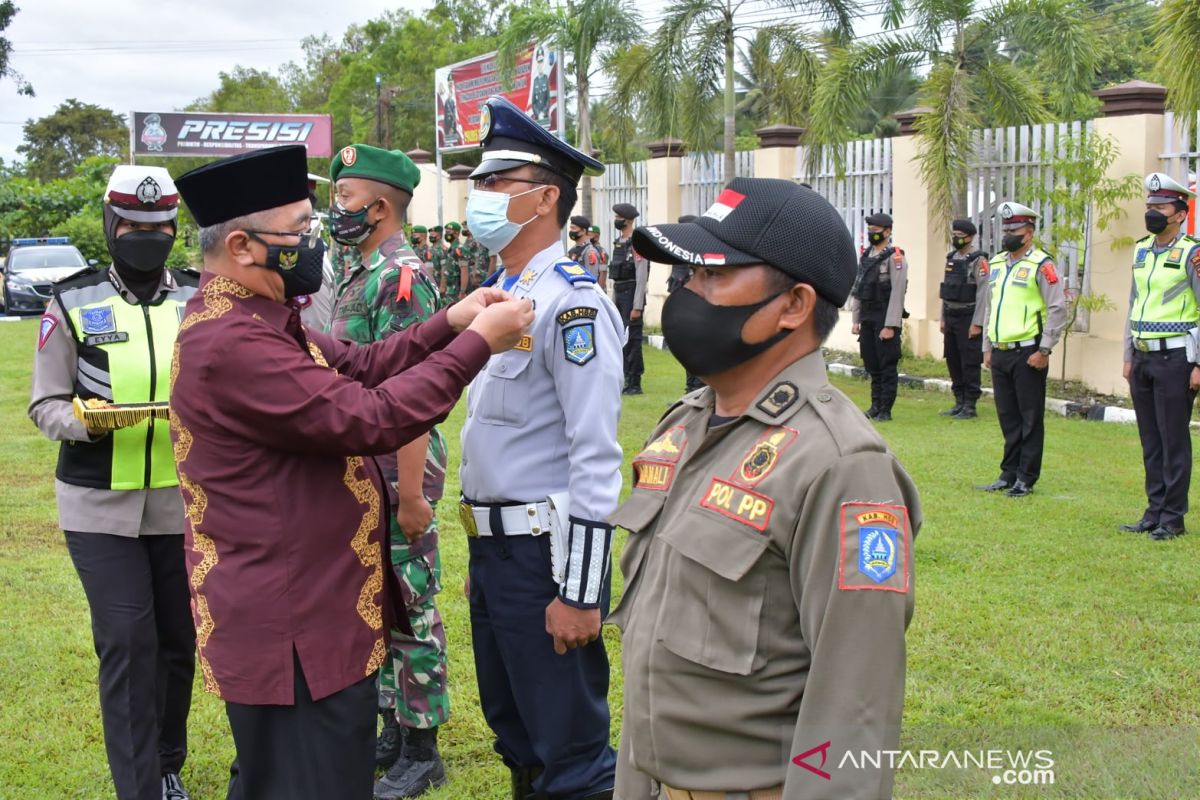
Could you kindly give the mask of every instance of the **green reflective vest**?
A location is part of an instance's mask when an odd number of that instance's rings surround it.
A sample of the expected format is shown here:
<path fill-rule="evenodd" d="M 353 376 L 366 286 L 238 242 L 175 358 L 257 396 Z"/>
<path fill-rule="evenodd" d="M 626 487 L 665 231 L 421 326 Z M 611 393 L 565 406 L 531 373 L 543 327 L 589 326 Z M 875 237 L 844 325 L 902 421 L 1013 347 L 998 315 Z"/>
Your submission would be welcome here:
<path fill-rule="evenodd" d="M 1130 311 L 1130 329 L 1133 337 L 1139 339 L 1167 338 L 1185 333 L 1200 322 L 1200 313 L 1193 293 L 1190 289 L 1190 266 L 1188 258 L 1199 242 L 1183 234 L 1172 245 L 1158 254 L 1153 251 L 1155 238 L 1152 234 L 1137 243 L 1133 268 L 1134 299 Z"/>
<path fill-rule="evenodd" d="M 990 302 L 990 311 L 988 336 L 992 342 L 1008 343 L 1032 339 L 1040 335 L 1047 308 L 1041 293 L 1037 278 L 1040 265 L 1050 257 L 1047 253 L 1035 246 L 1023 258 L 1009 265 L 1006 253 L 1000 253 L 989 260 Z"/>
<path fill-rule="evenodd" d="M 98 398 L 115 403 L 167 401 L 174 344 L 188 298 L 196 292 L 196 279 L 187 273 L 173 272 L 178 287 L 153 304 L 132 304 L 126 301 L 109 279 L 107 269 L 74 277 L 56 286 L 55 295 L 63 309 L 78 352 L 75 393 L 82 399 Z M 150 419 L 112 432 L 98 441 L 65 443 L 60 449 L 57 477 L 65 483 L 109 490 L 134 490 L 178 486 L 168 421 Z"/>

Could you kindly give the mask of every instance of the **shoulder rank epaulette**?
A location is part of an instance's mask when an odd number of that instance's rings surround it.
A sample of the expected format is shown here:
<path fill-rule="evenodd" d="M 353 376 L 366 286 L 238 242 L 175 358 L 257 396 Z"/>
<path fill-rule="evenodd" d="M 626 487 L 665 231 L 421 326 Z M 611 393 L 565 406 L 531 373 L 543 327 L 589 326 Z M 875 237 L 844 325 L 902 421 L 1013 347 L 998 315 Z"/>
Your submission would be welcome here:
<path fill-rule="evenodd" d="M 584 284 L 596 284 L 597 278 L 581 266 L 571 261 L 561 261 L 555 264 L 554 269 L 564 278 L 573 285 Z"/>

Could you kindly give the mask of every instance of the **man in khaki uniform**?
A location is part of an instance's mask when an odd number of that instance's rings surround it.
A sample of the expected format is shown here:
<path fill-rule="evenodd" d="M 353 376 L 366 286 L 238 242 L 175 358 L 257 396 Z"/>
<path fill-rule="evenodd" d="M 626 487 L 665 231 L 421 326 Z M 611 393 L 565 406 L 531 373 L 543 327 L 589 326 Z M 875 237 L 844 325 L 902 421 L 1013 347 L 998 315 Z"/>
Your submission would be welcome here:
<path fill-rule="evenodd" d="M 828 383 L 820 346 L 833 327 L 855 277 L 852 238 L 832 206 L 808 188 L 783 180 L 738 178 L 696 222 L 637 229 L 634 248 L 654 262 L 690 262 L 694 272 L 687 286 L 670 295 L 663 309 L 663 333 L 673 354 L 709 385 L 670 409 L 633 462 L 634 490 L 610 520 L 631 532 L 621 564 L 626 580 L 625 596 L 610 620 L 622 628 L 625 708 L 615 795 L 620 800 L 808 800 L 812 798 L 891 798 L 892 770 L 842 766 L 846 756 L 898 748 L 905 675 L 905 629 L 913 611 L 913 539 L 922 521 L 916 488 L 884 442 L 850 400 Z"/>

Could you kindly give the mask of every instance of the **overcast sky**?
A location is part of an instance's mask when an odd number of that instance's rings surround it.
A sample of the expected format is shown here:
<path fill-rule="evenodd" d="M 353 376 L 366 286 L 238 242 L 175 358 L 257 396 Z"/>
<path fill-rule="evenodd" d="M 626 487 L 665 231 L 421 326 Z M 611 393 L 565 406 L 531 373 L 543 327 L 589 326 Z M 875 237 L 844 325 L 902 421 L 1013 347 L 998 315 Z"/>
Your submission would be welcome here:
<path fill-rule="evenodd" d="M 326 33 L 338 38 L 349 24 L 369 20 L 392 8 L 418 9 L 432 4 L 424 0 L 181 0 L 98 2 L 93 0 L 15 0 L 20 10 L 4 34 L 14 46 L 11 64 L 31 82 L 38 96 L 29 98 L 18 95 L 13 81 L 0 81 L 0 158 L 11 161 L 21 140 L 24 121 L 48 114 L 69 97 L 122 112 L 177 109 L 212 91 L 218 84 L 218 74 L 238 64 L 271 70 L 301 57 L 299 43 L 304 36 Z"/>

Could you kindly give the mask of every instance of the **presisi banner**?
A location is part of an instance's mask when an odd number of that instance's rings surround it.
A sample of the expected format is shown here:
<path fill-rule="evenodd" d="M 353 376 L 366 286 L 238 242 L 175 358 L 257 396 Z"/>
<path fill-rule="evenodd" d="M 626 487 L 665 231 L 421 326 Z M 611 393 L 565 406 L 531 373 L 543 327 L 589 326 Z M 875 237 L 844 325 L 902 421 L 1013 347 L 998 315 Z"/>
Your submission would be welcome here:
<path fill-rule="evenodd" d="M 553 134 L 559 131 L 563 97 L 562 56 L 547 44 L 534 42 L 516 61 L 509 90 L 504 92 L 495 52 L 435 70 L 435 91 L 437 146 L 442 152 L 471 149 L 479 146 L 479 108 L 491 95 L 503 95 Z"/>
<path fill-rule="evenodd" d="M 257 114 L 197 112 L 135 112 L 131 115 L 133 155 L 138 156 L 177 156 L 222 157 L 287 144 L 305 144 L 310 158 L 332 157 L 332 121 L 329 115 Z"/>

